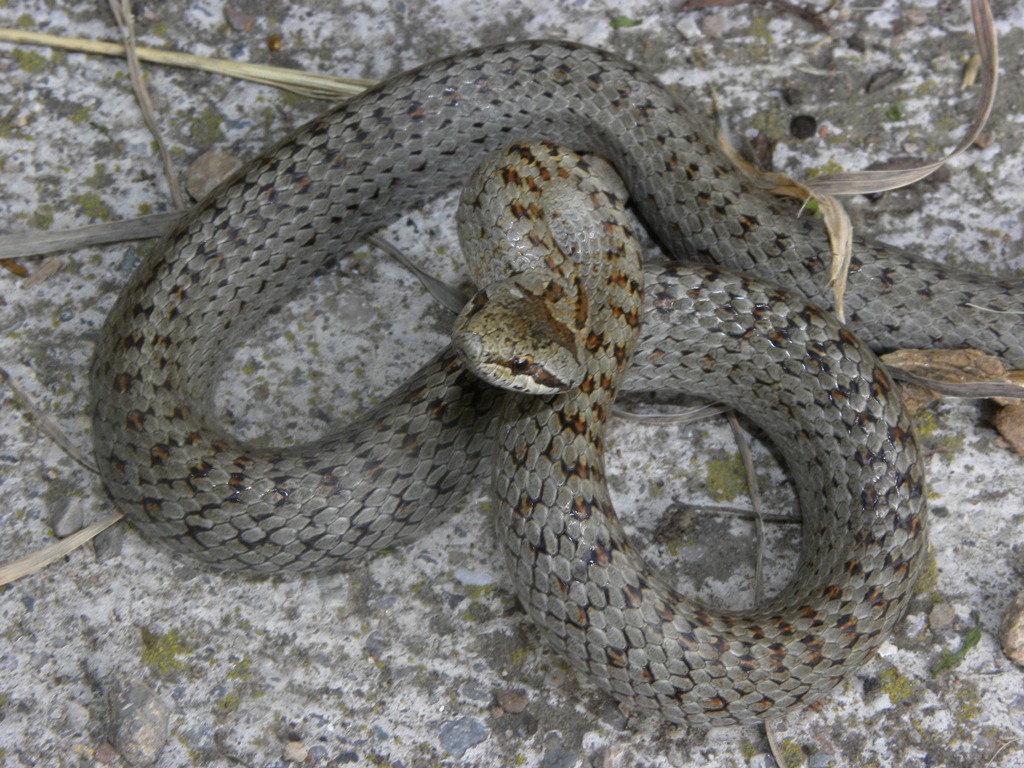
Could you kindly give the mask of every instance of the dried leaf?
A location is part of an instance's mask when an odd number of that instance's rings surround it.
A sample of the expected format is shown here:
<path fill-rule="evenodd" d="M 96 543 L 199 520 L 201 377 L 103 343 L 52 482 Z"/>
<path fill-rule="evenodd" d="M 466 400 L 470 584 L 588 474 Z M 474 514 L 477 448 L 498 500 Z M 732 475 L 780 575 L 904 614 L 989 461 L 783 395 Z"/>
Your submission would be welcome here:
<path fill-rule="evenodd" d="M 29 274 L 27 268 L 13 259 L 21 254 L 10 253 L 7 257 L 0 258 L 0 266 L 1 266 L 8 271 L 18 277 L 25 277 Z"/>
<path fill-rule="evenodd" d="M 977 399 L 988 398 L 1014 400 L 1024 399 L 1024 388 L 1019 380 L 1018 372 L 1009 370 L 998 358 L 972 349 L 944 350 L 929 350 L 912 349 L 895 351 L 880 357 L 895 379 L 904 384 L 908 383 L 927 390 L 930 394 L 908 393 L 914 405 L 918 406 L 942 397 Z"/>
<path fill-rule="evenodd" d="M 22 284 L 22 288 L 32 288 L 44 282 L 58 272 L 63 267 L 64 261 L 56 257 L 51 257 L 44 260 L 37 270 Z"/>
<path fill-rule="evenodd" d="M 999 409 L 993 418 L 993 423 L 1000 435 L 1018 455 L 1024 455 L 1024 403 L 1012 402 Z"/>

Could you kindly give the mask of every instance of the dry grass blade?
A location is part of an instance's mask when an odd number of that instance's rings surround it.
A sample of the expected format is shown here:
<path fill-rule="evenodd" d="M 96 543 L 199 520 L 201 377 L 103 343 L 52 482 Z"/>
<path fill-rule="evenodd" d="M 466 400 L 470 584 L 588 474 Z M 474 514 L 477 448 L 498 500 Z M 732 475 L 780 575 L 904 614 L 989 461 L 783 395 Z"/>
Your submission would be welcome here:
<path fill-rule="evenodd" d="M 28 233 L 0 236 L 0 259 L 34 257 L 56 252 L 134 240 L 148 239 L 165 235 L 185 214 L 179 210 L 165 213 L 153 214 L 132 219 L 86 226 L 70 230 L 54 232 Z"/>
<path fill-rule="evenodd" d="M 55 543 L 42 548 L 21 559 L 0 567 L 0 587 L 40 570 L 49 564 L 69 554 L 92 539 L 100 533 L 121 520 L 123 516 L 118 512 Z"/>
<path fill-rule="evenodd" d="M 806 182 L 798 182 L 782 174 L 764 172 L 739 157 L 724 134 L 719 130 L 718 141 L 739 170 L 768 191 L 779 196 L 796 198 L 805 202 L 815 201 L 820 208 L 829 238 L 833 257 L 830 273 L 836 316 L 844 322 L 843 302 L 852 249 L 852 227 L 846 213 L 835 195 L 875 194 L 899 188 L 923 179 L 956 157 L 977 140 L 990 114 L 994 102 L 998 77 L 998 51 L 994 23 L 987 0 L 971 0 L 971 13 L 979 48 L 982 92 L 974 117 L 964 137 L 946 157 L 939 161 L 908 169 L 895 169 L 827 174 Z"/>
<path fill-rule="evenodd" d="M 769 749 L 776 763 L 778 768 L 787 768 L 787 763 L 778 745 L 773 724 L 769 721 L 764 724 L 765 735 L 769 745 Z"/>
<path fill-rule="evenodd" d="M 365 238 L 366 243 L 381 250 L 399 264 L 414 275 L 438 304 L 450 312 L 457 315 L 465 307 L 469 300 L 461 291 L 428 274 L 412 259 L 382 236 L 368 234 Z"/>
<path fill-rule="evenodd" d="M 845 322 L 843 301 L 849 265 L 852 254 L 852 226 L 845 210 L 837 199 L 827 194 L 812 190 L 807 183 L 800 182 L 780 173 L 764 171 L 741 157 L 721 127 L 717 130 L 717 140 L 720 147 L 736 168 L 766 191 L 776 196 L 794 198 L 806 203 L 814 201 L 823 216 L 833 257 L 830 273 L 830 281 L 833 286 L 835 313 L 841 322 Z"/>
<path fill-rule="evenodd" d="M 724 405 L 713 403 L 708 404 L 681 408 L 670 413 L 636 413 L 617 406 L 613 407 L 613 416 L 632 423 L 648 425 L 680 425 L 699 421 L 728 412 L 729 408 Z"/>
<path fill-rule="evenodd" d="M 141 62 L 198 70 L 275 87 L 309 97 L 336 101 L 346 99 L 358 94 L 375 83 L 371 80 L 306 73 L 290 69 L 203 57 L 177 52 L 136 46 L 135 52 Z M 77 52 L 118 57 L 126 55 L 124 46 L 109 42 L 59 36 L 14 29 L 0 29 L 0 41 L 57 48 Z"/>
<path fill-rule="evenodd" d="M 755 606 L 760 606 L 764 599 L 763 566 L 765 539 L 764 516 L 758 482 L 749 443 L 745 432 L 740 423 L 735 411 L 730 409 L 726 415 L 743 464 L 755 527 L 755 556 L 754 601 Z"/>
<path fill-rule="evenodd" d="M 979 48 L 982 91 L 973 119 L 964 137 L 948 155 L 941 160 L 914 168 L 839 173 L 823 175 L 806 183 L 815 195 L 820 193 L 837 195 L 874 194 L 906 186 L 926 177 L 956 157 L 976 141 L 989 117 L 994 103 L 998 78 L 998 50 L 994 23 L 987 0 L 971 0 L 971 12 Z"/>
<path fill-rule="evenodd" d="M 171 158 L 156 121 L 149 93 L 142 76 L 141 68 L 135 47 L 134 19 L 131 8 L 130 0 L 110 0 L 110 7 L 124 41 L 125 56 L 133 90 L 136 95 L 144 121 L 155 141 L 164 169 L 174 207 L 181 209 L 185 207 L 185 203 Z"/>
<path fill-rule="evenodd" d="M 668 509 L 672 512 L 690 512 L 705 515 L 733 516 L 752 521 L 755 517 L 754 511 L 745 508 L 719 505 L 703 505 L 680 502 L 674 502 Z M 802 516 L 783 514 L 774 514 L 768 513 L 760 516 L 765 523 L 796 525 L 802 525 Z"/>

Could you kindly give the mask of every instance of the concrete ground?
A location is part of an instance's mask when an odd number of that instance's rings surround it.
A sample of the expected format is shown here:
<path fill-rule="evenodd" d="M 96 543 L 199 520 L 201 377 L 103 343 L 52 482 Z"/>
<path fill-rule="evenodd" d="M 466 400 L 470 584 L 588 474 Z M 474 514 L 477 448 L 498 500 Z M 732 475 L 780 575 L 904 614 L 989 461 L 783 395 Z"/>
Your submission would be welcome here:
<path fill-rule="evenodd" d="M 0 592 L 0 764 L 11 766 L 125 765 L 110 748 L 108 698 L 116 680 L 145 682 L 170 709 L 169 738 L 159 755 L 159 766 L 288 765 L 629 767 L 638 766 L 772 766 L 764 735 L 757 727 L 697 733 L 628 715 L 549 654 L 514 600 L 491 538 L 482 495 L 417 543 L 334 575 L 274 583 L 211 573 L 159 551 L 131 530 L 101 558 L 90 546 Z M 679 2 L 547 3 L 540 7 L 508 0 L 437 2 L 235 0 L 229 23 L 222 2 L 136 2 L 141 44 L 375 79 L 476 44 L 528 37 L 566 38 L 607 47 L 646 67 L 703 110 L 712 91 L 736 136 L 776 138 L 775 166 L 795 176 L 909 155 L 935 158 L 957 143 L 978 90 L 960 90 L 963 67 L 973 48 L 966 2 L 839 2 L 826 16 L 835 38 L 777 5 L 683 11 Z M 992 432 L 988 404 L 944 402 L 917 415 L 919 431 L 929 451 L 934 565 L 885 651 L 825 701 L 776 724 L 790 766 L 1024 766 L 1024 674 L 999 651 L 997 625 L 1024 575 L 1024 463 Z M 120 61 L 0 43 L 0 204 L 3 233 L 58 230 L 167 208 L 167 186 Z M 319 281 L 313 294 L 239 351 L 219 407 L 241 434 L 302 439 L 374 401 L 443 342 L 444 317 L 403 272 L 366 250 Z M 682 588 L 730 606 L 751 599 L 752 527 L 741 520 L 703 513 L 672 529 L 675 502 L 744 504 L 733 441 L 723 423 L 638 428 L 618 422 L 611 438 L 610 474 L 618 508 L 646 510 L 626 521 L 656 563 L 675 568 Z M 994 0 L 1004 79 L 983 150 L 976 147 L 951 164 L 948 180 L 850 204 L 859 232 L 960 264 L 1019 274 L 1022 268 L 1023 10 L 1016 0 Z M 0 271 L 0 362 L 33 400 L 86 452 L 90 447 L 86 371 L 97 327 L 146 243 L 62 253 L 59 272 L 37 283 Z M 149 67 L 147 81 L 179 174 L 210 147 L 248 158 L 324 106 L 258 86 L 187 71 Z M 0 563 L 52 542 L 52 515 L 67 505 L 94 521 L 113 510 L 100 481 L 65 457 L 9 385 L 0 382 Z M 98 39 L 117 39 L 106 5 L 1 0 L 0 26 Z M 395 226 L 392 237 L 449 280 L 458 273 L 448 200 Z M 792 561 L 792 527 L 773 526 L 769 578 L 778 587 Z M 758 450 L 757 466 L 772 507 L 784 511 L 791 498 L 767 450 Z M 981 637 L 957 667 L 932 674 L 942 655 L 957 649 L 976 621 Z M 804 141 L 790 136 L 790 120 L 812 114 L 822 130 Z M 641 23 L 617 27 L 615 16 Z"/>

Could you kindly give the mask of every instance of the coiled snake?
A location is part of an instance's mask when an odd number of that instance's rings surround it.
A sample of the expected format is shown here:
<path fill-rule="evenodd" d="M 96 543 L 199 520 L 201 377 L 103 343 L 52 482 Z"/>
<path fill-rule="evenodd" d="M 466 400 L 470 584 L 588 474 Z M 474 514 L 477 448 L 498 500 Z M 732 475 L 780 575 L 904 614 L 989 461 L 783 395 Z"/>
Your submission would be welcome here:
<path fill-rule="evenodd" d="M 869 351 L 806 300 L 827 307 L 828 243 L 818 224 L 751 188 L 720 155 L 694 118 L 657 83 L 611 54 L 566 43 L 530 42 L 476 50 L 402 74 L 310 123 L 256 159 L 213 194 L 139 267 L 116 302 L 97 344 L 91 375 L 95 451 L 107 488 L 145 536 L 217 567 L 275 574 L 327 568 L 406 540 L 456 504 L 489 463 L 493 445 L 508 440 L 534 458 L 565 442 L 553 427 L 578 422 L 549 414 L 542 398 L 524 407 L 522 438 L 497 430 L 499 394 L 463 369 L 454 350 L 446 349 L 371 413 L 311 444 L 275 449 L 256 449 L 227 434 L 211 415 L 212 392 L 223 362 L 238 341 L 329 261 L 410 208 L 461 182 L 487 153 L 521 137 L 537 136 L 611 159 L 644 221 L 674 259 L 716 262 L 786 286 L 800 301 L 775 286 L 712 267 L 669 266 L 647 271 L 640 341 L 625 387 L 701 390 L 740 408 L 775 437 L 795 477 L 804 514 L 804 556 L 793 583 L 767 606 L 745 613 L 713 611 L 682 598 L 644 568 L 607 507 L 599 454 L 563 453 L 560 472 L 584 483 L 565 511 L 547 507 L 552 485 L 525 465 L 496 471 L 511 507 L 525 496 L 543 504 L 499 522 L 518 593 L 550 642 L 603 687 L 671 720 L 720 725 L 780 714 L 825 692 L 870 655 L 902 612 L 924 542 L 923 479 L 908 421 Z M 1014 316 L 976 309 L 1020 310 L 1009 284 L 950 272 L 885 248 L 858 243 L 848 291 L 849 325 L 871 346 L 973 346 L 1024 364 L 1021 326 Z"/>

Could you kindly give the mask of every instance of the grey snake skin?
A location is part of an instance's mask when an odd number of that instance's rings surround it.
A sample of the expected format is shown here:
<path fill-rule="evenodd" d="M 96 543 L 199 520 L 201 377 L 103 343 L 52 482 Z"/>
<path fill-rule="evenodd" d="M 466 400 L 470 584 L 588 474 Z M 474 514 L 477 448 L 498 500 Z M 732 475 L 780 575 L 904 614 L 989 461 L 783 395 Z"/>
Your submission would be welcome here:
<path fill-rule="evenodd" d="M 713 266 L 648 266 L 637 354 L 623 387 L 634 389 L 685 389 L 733 404 L 772 434 L 796 478 L 804 517 L 804 555 L 793 582 L 767 605 L 748 612 L 714 611 L 678 595 L 644 567 L 607 506 L 600 457 L 580 452 L 560 473 L 582 478 L 587 490 L 565 511 L 547 507 L 548 487 L 525 466 L 510 471 L 506 496 L 546 502 L 535 513 L 499 520 L 500 537 L 520 599 L 552 645 L 605 690 L 674 721 L 720 726 L 774 716 L 813 701 L 871 655 L 903 612 L 925 542 L 924 480 L 909 422 L 871 351 L 812 304 L 828 308 L 828 245 L 819 223 L 752 189 L 730 167 L 689 111 L 652 79 L 608 53 L 567 43 L 527 42 L 470 51 L 398 76 L 313 121 L 260 156 L 209 197 L 137 270 L 114 305 L 98 341 L 90 376 L 96 458 L 109 491 L 145 537 L 219 568 L 279 575 L 330 568 L 410 539 L 453 507 L 492 465 L 501 401 L 516 403 L 465 372 L 452 348 L 444 350 L 377 408 L 313 443 L 267 450 L 239 442 L 213 419 L 210 400 L 224 360 L 247 334 L 327 264 L 406 211 L 463 181 L 487 153 L 522 137 L 540 137 L 611 159 L 644 221 L 673 259 L 724 264 L 744 277 Z M 1008 283 L 964 275 L 886 248 L 858 242 L 848 292 L 848 326 L 872 347 L 974 346 L 1024 367 L 1021 325 L 1017 317 L 970 308 L 1021 310 Z M 562 442 L 540 400 L 526 407 L 529 456 Z"/>

